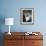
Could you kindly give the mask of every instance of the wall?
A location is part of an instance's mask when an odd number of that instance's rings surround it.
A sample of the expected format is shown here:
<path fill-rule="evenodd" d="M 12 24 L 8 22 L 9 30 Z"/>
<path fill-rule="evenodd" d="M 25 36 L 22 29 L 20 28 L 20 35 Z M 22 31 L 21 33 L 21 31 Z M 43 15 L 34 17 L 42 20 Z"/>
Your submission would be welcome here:
<path fill-rule="evenodd" d="M 32 32 L 30 31 L 34 32 L 39 31 L 43 33 L 43 35 L 46 36 L 46 4 L 46 0 L 0 0 L 0 5 L 1 3 L 0 8 L 0 18 L 2 21 L 2 18 L 4 22 L 4 18 L 9 17 L 13 17 L 15 20 L 14 26 L 11 26 L 11 32 L 28 32 L 26 31 Z M 32 25 L 24 25 L 20 24 L 20 8 L 34 8 L 34 24 Z M 8 33 L 8 26 L 7 26 L 3 23 L 1 23 L 0 26 L 0 32 L 6 32 L 7 31 Z M 45 39 L 43 40 L 46 40 L 45 38 L 46 38 L 46 37 L 43 38 Z M 45 46 L 46 42 L 44 41 L 45 45 L 44 43 Z"/>
<path fill-rule="evenodd" d="M 46 20 L 45 22 L 46 18 L 46 9 L 45 4 L 46 6 L 46 1 L 44 0 L 18 0 L 20 1 L 16 0 L 1 0 L 1 13 L 0 18 L 6 17 L 4 18 L 9 17 L 13 17 L 15 20 L 14 26 L 11 27 L 11 31 L 40 31 L 42 32 L 43 30 L 46 31 L 46 30 L 45 26 L 46 28 L 45 24 L 46 26 Z M 24 25 L 20 24 L 20 8 L 34 8 L 34 24 L 32 25 Z M 3 32 L 7 31 L 8 27 L 7 26 L 3 24 L 1 27 L 2 32 Z M 6 29 L 6 27 L 7 27 L 7 28 Z M 18 30 L 18 29 L 19 29 L 20 30 Z M 45 30 L 44 30 L 44 29 L 45 29 Z"/>

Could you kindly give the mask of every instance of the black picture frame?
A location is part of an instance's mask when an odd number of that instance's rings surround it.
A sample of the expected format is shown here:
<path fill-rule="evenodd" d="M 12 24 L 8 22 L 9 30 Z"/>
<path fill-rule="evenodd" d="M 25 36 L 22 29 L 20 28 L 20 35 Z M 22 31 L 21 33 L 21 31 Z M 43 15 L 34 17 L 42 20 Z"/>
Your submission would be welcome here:
<path fill-rule="evenodd" d="M 23 24 L 34 24 L 34 8 L 20 8 L 20 23 Z"/>

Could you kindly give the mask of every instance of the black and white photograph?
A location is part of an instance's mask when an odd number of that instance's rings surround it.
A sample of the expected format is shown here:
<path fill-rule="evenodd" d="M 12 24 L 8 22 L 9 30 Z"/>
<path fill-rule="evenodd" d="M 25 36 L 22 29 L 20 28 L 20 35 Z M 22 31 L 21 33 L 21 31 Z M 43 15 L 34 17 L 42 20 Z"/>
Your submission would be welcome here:
<path fill-rule="evenodd" d="M 20 18 L 21 16 L 20 20 L 21 24 L 33 24 L 34 22 L 33 23 L 34 19 L 33 21 L 34 17 L 34 8 L 21 8 L 20 11 L 20 16 L 21 14 Z"/>

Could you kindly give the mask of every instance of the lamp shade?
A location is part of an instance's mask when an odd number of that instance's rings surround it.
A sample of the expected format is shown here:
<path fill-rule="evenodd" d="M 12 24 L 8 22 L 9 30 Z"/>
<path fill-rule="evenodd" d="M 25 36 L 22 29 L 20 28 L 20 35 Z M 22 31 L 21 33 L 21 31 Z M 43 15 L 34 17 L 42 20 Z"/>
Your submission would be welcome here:
<path fill-rule="evenodd" d="M 5 18 L 5 25 L 13 25 L 14 23 L 14 18 Z"/>

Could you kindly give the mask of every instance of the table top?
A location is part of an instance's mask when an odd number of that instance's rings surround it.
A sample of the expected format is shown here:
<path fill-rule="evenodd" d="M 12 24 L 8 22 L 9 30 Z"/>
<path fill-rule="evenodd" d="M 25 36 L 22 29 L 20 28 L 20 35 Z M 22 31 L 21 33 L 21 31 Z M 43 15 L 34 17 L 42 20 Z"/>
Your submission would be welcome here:
<path fill-rule="evenodd" d="M 9 35 L 6 31 L 4 34 L 4 38 L 7 39 L 30 39 L 28 40 L 33 39 L 43 39 L 43 35 L 39 32 L 31 32 L 33 33 L 28 35 L 24 33 L 28 33 L 26 32 L 11 32 L 11 35 Z M 37 34 L 39 35 L 35 35 L 35 33 Z"/>

